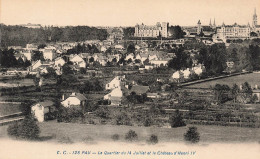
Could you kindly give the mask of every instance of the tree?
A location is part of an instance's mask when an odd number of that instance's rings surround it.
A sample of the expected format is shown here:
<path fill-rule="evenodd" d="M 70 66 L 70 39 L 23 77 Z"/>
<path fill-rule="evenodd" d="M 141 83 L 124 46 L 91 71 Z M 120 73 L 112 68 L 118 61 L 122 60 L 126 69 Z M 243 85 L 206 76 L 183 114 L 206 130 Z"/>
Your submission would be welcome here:
<path fill-rule="evenodd" d="M 158 137 L 155 135 L 153 133 L 147 141 L 149 144 L 157 144 L 158 142 Z"/>
<path fill-rule="evenodd" d="M 132 39 L 130 38 L 134 37 L 135 28 L 133 27 L 128 27 L 123 29 L 124 39 Z"/>
<path fill-rule="evenodd" d="M 125 138 L 125 140 L 132 142 L 132 141 L 136 141 L 138 138 L 138 136 L 135 131 L 131 130 L 130 130 L 126 133 Z"/>
<path fill-rule="evenodd" d="M 106 107 L 99 107 L 95 112 L 95 114 L 99 117 L 103 118 L 104 119 L 108 119 L 110 114 L 110 112 L 108 108 Z"/>
<path fill-rule="evenodd" d="M 195 143 L 199 142 L 200 138 L 200 135 L 198 131 L 197 132 L 197 127 L 189 127 L 189 128 L 185 134 L 184 135 L 184 139 L 189 142 L 191 143 Z"/>
<path fill-rule="evenodd" d="M 231 91 L 232 95 L 233 101 L 236 103 L 239 92 L 239 88 L 237 84 L 234 84 Z"/>
<path fill-rule="evenodd" d="M 130 43 L 127 48 L 127 53 L 135 53 L 135 45 L 132 43 Z"/>
<path fill-rule="evenodd" d="M 18 123 L 13 124 L 8 127 L 8 135 L 13 136 L 18 138 L 29 139 L 31 140 L 36 139 L 38 138 L 40 133 L 40 129 L 35 120 L 32 116 L 26 116 L 22 122 L 18 124 Z"/>
<path fill-rule="evenodd" d="M 219 104 L 224 102 L 228 100 L 228 96 L 227 94 L 229 90 L 230 92 L 230 89 L 228 85 L 224 85 L 216 84 L 213 89 L 214 91 L 215 99 Z"/>
<path fill-rule="evenodd" d="M 174 115 L 171 116 L 169 120 L 171 121 L 169 121 L 172 128 L 180 127 L 185 126 L 186 126 L 185 122 L 183 121 L 182 114 L 178 111 L 180 110 L 176 110 L 174 114 Z"/>
<path fill-rule="evenodd" d="M 43 53 L 39 51 L 33 51 L 32 61 L 39 61 L 37 60 L 45 61 L 44 56 L 43 58 Z"/>
<path fill-rule="evenodd" d="M 119 125 L 131 125 L 130 120 L 130 119 L 126 113 L 123 112 L 119 114 L 116 116 L 116 124 Z"/>
<path fill-rule="evenodd" d="M 17 61 L 14 55 L 15 52 L 14 49 L 10 48 L 12 49 L 7 50 L 7 49 L 2 50 L 1 48 L 0 51 L 0 65 L 3 67 L 16 67 L 17 65 Z"/>
<path fill-rule="evenodd" d="M 173 26 L 169 27 L 169 31 L 167 31 L 171 34 L 171 38 L 176 39 L 178 39 L 183 38 L 184 34 L 184 33 L 180 26 L 176 25 L 178 26 Z"/>
<path fill-rule="evenodd" d="M 94 62 L 94 57 L 91 57 L 89 60 L 90 63 Z"/>

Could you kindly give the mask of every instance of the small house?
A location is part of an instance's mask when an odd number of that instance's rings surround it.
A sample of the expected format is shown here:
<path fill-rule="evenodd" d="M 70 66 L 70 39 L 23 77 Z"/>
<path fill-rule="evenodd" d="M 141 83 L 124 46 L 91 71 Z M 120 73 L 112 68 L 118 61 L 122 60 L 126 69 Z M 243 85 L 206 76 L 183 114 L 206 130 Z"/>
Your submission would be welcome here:
<path fill-rule="evenodd" d="M 56 109 L 53 102 L 48 100 L 45 101 L 41 102 L 40 102 L 36 104 L 31 107 L 31 112 L 39 122 L 42 122 L 46 120 L 46 114 L 51 112 L 51 113 L 55 111 Z"/>
<path fill-rule="evenodd" d="M 63 94 L 63 101 L 60 103 L 65 107 L 84 106 L 86 102 L 87 99 L 83 94 L 79 93 L 74 93 L 76 92 L 72 93 L 68 98 L 67 96 L 66 100 Z"/>

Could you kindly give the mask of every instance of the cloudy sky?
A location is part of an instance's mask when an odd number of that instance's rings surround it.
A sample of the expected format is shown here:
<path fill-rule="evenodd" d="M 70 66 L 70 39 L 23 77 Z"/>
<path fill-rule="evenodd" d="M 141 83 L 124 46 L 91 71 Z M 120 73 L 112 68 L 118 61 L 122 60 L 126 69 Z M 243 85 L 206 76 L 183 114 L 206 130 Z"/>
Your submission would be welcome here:
<path fill-rule="evenodd" d="M 138 23 L 143 23 L 148 25 L 152 25 L 156 23 L 165 21 L 170 23 L 170 25 L 182 25 L 180 26 L 196 25 L 199 18 L 204 25 L 209 24 L 209 20 L 215 17 L 217 25 L 219 25 L 225 22 L 225 24 L 232 24 L 236 22 L 241 25 L 249 23 L 252 24 L 252 17 L 255 7 L 258 15 L 260 18 L 260 0 L 0 0 L 0 22 L 8 25 L 32 23 L 34 24 L 51 25 L 57 25 L 61 26 L 70 25 L 108 26 L 133 26 Z"/>

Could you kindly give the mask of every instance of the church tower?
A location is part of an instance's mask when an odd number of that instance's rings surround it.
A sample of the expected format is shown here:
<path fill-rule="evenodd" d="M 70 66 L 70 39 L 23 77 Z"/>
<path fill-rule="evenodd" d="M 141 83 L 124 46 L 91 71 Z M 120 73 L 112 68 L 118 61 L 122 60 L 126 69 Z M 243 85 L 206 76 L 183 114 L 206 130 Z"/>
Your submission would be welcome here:
<path fill-rule="evenodd" d="M 197 24 L 197 35 L 199 35 L 201 33 L 202 29 L 200 19 Z"/>
<path fill-rule="evenodd" d="M 257 25 L 257 19 L 256 10 L 255 8 L 254 12 L 252 24 L 252 26 L 254 29 Z"/>

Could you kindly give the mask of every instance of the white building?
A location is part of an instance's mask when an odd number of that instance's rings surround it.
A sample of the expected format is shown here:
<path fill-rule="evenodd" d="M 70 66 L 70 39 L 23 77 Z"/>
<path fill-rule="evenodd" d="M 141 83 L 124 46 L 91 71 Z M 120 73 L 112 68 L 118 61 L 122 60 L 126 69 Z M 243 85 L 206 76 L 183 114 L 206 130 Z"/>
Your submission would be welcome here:
<path fill-rule="evenodd" d="M 51 62 L 54 58 L 55 60 L 56 55 L 55 51 L 52 49 L 44 49 L 43 54 L 44 59 L 47 60 L 51 60 Z"/>
<path fill-rule="evenodd" d="M 31 112 L 39 122 L 42 122 L 46 120 L 45 115 L 46 114 L 50 112 L 54 112 L 55 111 L 55 107 L 53 102 L 48 100 L 47 101 L 41 102 L 40 102 L 36 104 L 31 107 Z"/>
<path fill-rule="evenodd" d="M 31 61 L 32 59 L 33 53 L 31 51 L 27 50 L 27 51 L 22 53 L 26 58 L 27 60 Z"/>
<path fill-rule="evenodd" d="M 125 58 L 126 61 L 130 60 L 128 59 L 134 60 L 135 58 L 134 54 L 132 53 L 128 54 Z"/>
<path fill-rule="evenodd" d="M 125 76 L 116 76 L 112 81 L 107 84 L 106 84 L 105 88 L 106 90 L 110 90 L 120 87 L 120 86 L 125 84 L 124 79 L 125 81 Z"/>
<path fill-rule="evenodd" d="M 65 61 L 62 57 L 59 57 L 55 59 L 54 63 L 56 67 L 59 66 L 59 67 L 63 66 L 66 62 Z"/>
<path fill-rule="evenodd" d="M 183 75 L 184 78 L 187 79 L 190 77 L 191 73 L 190 69 L 188 67 L 187 69 L 182 71 Z"/>
<path fill-rule="evenodd" d="M 82 94 L 78 93 L 72 93 L 68 98 L 64 99 L 64 94 L 63 97 L 63 101 L 60 103 L 65 107 L 80 106 L 84 106 L 86 102 L 87 98 Z"/>
<path fill-rule="evenodd" d="M 109 100 L 111 103 L 111 105 L 117 105 L 121 104 L 122 98 L 124 94 L 122 89 L 120 86 L 114 89 L 109 93 L 104 96 L 104 100 Z"/>
<path fill-rule="evenodd" d="M 193 72 L 198 75 L 201 75 L 204 71 L 205 73 L 205 67 L 202 65 L 200 64 L 192 68 Z"/>
<path fill-rule="evenodd" d="M 75 56 L 71 57 L 70 61 L 74 64 L 72 65 L 77 65 L 79 67 L 85 68 L 86 67 L 86 63 L 83 58 L 78 55 L 73 55 Z"/>

